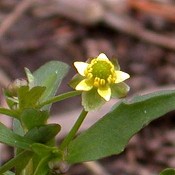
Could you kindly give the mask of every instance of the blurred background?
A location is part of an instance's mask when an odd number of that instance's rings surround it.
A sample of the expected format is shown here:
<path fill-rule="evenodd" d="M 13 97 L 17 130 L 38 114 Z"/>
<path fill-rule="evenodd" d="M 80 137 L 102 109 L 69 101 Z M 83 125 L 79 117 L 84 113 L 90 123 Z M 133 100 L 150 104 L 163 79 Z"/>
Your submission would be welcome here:
<path fill-rule="evenodd" d="M 51 60 L 57 60 L 65 62 L 71 66 L 70 72 L 62 84 L 57 94 L 71 90 L 67 84 L 71 78 L 75 73 L 73 62 L 79 60 L 85 61 L 90 57 L 97 57 L 102 51 L 110 58 L 114 58 L 118 59 L 122 70 L 130 74 L 132 77 L 126 82 L 131 88 L 129 95 L 147 93 L 163 89 L 173 89 L 175 81 L 175 1 L 171 0 L 66 0 L 0 0 L 0 100 L 1 106 L 6 106 L 2 94 L 2 89 L 15 79 L 24 77 L 24 67 L 28 67 L 32 72 L 45 63 Z M 175 120 L 174 118 L 175 112 L 171 112 L 162 118 L 153 122 L 138 134 L 132 138 L 124 152 L 118 156 L 113 156 L 99 161 L 92 164 L 79 164 L 71 167 L 67 175 L 157 175 L 163 168 L 170 167 L 175 167 Z M 81 107 L 80 98 L 74 98 L 71 100 L 67 100 L 58 104 L 54 104 L 52 112 L 50 122 L 57 122 L 63 124 L 62 138 L 68 132 L 75 118 Z M 103 109 L 90 114 L 90 118 L 86 121 L 81 131 L 89 126 L 99 118 L 97 116 L 108 111 L 116 100 L 112 100 L 111 102 L 105 105 Z M 9 159 L 12 154 L 11 148 L 8 148 L 1 145 L 0 156 L 1 163 Z M 10 119 L 5 118 L 1 114 L 0 121 L 10 127 L 11 123 Z M 101 172 L 100 174 L 97 170 L 99 168 Z"/>

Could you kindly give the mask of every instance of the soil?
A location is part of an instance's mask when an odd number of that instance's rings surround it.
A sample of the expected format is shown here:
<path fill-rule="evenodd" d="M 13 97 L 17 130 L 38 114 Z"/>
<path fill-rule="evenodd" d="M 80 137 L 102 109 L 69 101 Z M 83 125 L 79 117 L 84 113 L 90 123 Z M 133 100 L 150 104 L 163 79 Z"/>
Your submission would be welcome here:
<path fill-rule="evenodd" d="M 25 76 L 24 71 L 24 66 L 33 71 L 43 64 L 51 60 L 58 60 L 68 63 L 71 67 L 69 74 L 65 79 L 58 93 L 65 92 L 71 89 L 67 84 L 71 78 L 75 74 L 75 70 L 72 65 L 74 61 L 79 60 L 85 61 L 90 57 L 96 57 L 99 53 L 104 52 L 110 58 L 117 58 L 121 66 L 122 70 L 130 74 L 131 78 L 127 82 L 131 88 L 129 96 L 144 90 L 149 91 L 156 88 L 173 86 L 175 81 L 175 51 L 155 45 L 116 30 L 102 22 L 96 24 L 90 25 L 81 24 L 68 18 L 63 17 L 56 15 L 46 18 L 42 18 L 35 16 L 29 10 L 23 14 L 0 40 L 0 70 L 11 80 Z M 112 175 L 152 175 L 157 173 L 167 167 L 175 167 L 175 150 L 174 146 L 175 134 L 175 118 L 174 120 L 175 111 L 153 122 L 148 126 L 144 128 L 141 132 L 132 138 L 124 152 L 118 156 L 114 156 L 100 160 L 100 164 Z M 170 22 L 166 21 L 162 26 L 158 25 L 151 17 L 151 22 L 139 14 L 132 11 L 132 18 L 138 18 L 144 27 L 155 32 L 163 33 L 167 33 L 174 30 L 174 25 Z M 92 173 L 84 164 L 72 166 L 67 175 L 90 175 Z M 0 5 L 0 18 L 6 16 L 12 11 L 13 7 L 9 1 L 4 0 Z M 60 104 L 54 105 L 53 114 L 66 111 L 64 102 Z M 70 110 L 80 107 L 80 101 L 78 98 L 76 103 L 70 100 L 66 107 Z M 7 84 L 2 82 L 0 84 L 2 89 Z M 15 5 L 18 2 L 13 1 Z"/>

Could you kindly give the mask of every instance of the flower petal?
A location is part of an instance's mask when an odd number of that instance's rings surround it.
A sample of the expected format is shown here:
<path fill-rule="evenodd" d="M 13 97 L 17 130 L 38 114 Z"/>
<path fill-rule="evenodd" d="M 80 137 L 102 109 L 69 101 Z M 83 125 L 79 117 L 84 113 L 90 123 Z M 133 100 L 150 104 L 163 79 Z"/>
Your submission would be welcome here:
<path fill-rule="evenodd" d="M 77 90 L 88 91 L 92 89 L 93 88 L 93 84 L 89 83 L 88 80 L 85 79 L 83 80 L 77 85 L 75 89 Z"/>
<path fill-rule="evenodd" d="M 84 73 L 87 68 L 89 64 L 84 62 L 74 62 L 74 66 L 75 66 L 77 70 L 80 75 L 85 76 L 85 74 Z"/>
<path fill-rule="evenodd" d="M 97 58 L 97 59 L 104 60 L 110 61 L 109 60 L 105 54 L 103 53 L 101 53 Z"/>
<path fill-rule="evenodd" d="M 81 81 L 85 79 L 84 77 L 77 73 L 71 80 L 70 79 L 69 86 L 71 86 L 74 90 L 75 88 Z"/>
<path fill-rule="evenodd" d="M 109 101 L 111 96 L 111 88 L 108 86 L 104 87 L 99 87 L 97 91 L 99 92 L 97 93 L 107 101 Z"/>
<path fill-rule="evenodd" d="M 119 83 L 122 82 L 130 77 L 131 76 L 127 73 L 120 71 L 115 71 L 116 73 L 117 78 L 116 79 L 115 83 Z"/>

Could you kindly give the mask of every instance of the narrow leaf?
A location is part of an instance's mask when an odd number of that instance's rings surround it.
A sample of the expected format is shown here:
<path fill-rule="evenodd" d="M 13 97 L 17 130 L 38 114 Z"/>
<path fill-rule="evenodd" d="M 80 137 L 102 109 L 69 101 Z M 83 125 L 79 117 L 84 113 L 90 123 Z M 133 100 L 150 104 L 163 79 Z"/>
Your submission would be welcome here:
<path fill-rule="evenodd" d="M 33 175 L 48 175 L 48 174 L 50 170 L 50 169 L 48 165 L 49 160 L 50 160 L 49 156 L 46 157 L 43 158 L 43 160 L 42 158 L 38 165 Z"/>
<path fill-rule="evenodd" d="M 47 146 L 43 144 L 35 143 L 31 145 L 31 149 L 37 154 L 41 157 L 45 157 L 50 154 L 53 153 L 51 152 L 55 150 L 55 146 L 54 148 L 52 147 Z"/>
<path fill-rule="evenodd" d="M 126 146 L 130 138 L 153 120 L 175 109 L 175 91 L 171 91 L 167 90 L 168 91 L 163 91 L 142 96 L 137 97 L 132 100 L 120 102 L 112 108 L 112 111 L 107 114 L 86 131 L 73 140 L 68 147 L 68 156 L 67 158 L 68 162 L 73 163 L 86 161 L 99 159 L 103 157 L 109 156 L 114 154 L 118 154 L 122 152 Z"/>
<path fill-rule="evenodd" d="M 30 83 L 28 84 L 32 84 L 34 80 L 34 78 L 31 72 L 28 68 L 25 68 L 25 72 L 27 77 L 28 82 Z M 29 87 L 34 87 L 32 86 L 31 86 Z"/>
<path fill-rule="evenodd" d="M 2 166 L 0 168 L 0 174 L 4 173 L 17 165 L 20 166 L 18 165 L 22 166 L 22 164 L 24 164 L 27 160 L 27 162 L 31 159 L 33 154 L 31 154 L 33 153 L 28 151 L 24 151 L 22 152 L 16 156 L 17 157 L 11 159 L 6 163 Z"/>
<path fill-rule="evenodd" d="M 16 134 L 12 131 L 6 127 L 6 126 L 1 123 L 0 124 L 0 142 L 3 143 L 7 144 L 7 145 L 19 148 L 25 149 L 29 149 L 30 144 L 33 143 L 32 141 L 28 139 Z"/>
<path fill-rule="evenodd" d="M 14 110 L 4 108 L 0 107 L 0 114 L 3 114 L 11 117 L 18 118 L 19 118 L 18 113 Z"/>

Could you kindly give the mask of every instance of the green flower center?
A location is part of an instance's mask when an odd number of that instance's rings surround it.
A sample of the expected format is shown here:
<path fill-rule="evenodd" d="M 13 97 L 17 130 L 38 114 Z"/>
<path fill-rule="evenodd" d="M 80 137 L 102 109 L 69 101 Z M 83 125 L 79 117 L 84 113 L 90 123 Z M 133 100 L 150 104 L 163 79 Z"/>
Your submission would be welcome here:
<path fill-rule="evenodd" d="M 91 80 L 92 80 L 95 87 L 104 86 L 107 84 L 109 84 L 114 83 L 116 79 L 116 75 L 114 66 L 111 62 L 107 60 L 103 60 L 93 59 L 89 65 L 86 71 L 85 72 L 85 76 Z"/>
<path fill-rule="evenodd" d="M 108 62 L 104 61 L 96 61 L 98 62 L 94 64 L 90 67 L 92 68 L 92 73 L 94 77 L 98 77 L 98 78 L 107 80 L 107 79 L 111 73 L 111 69 L 112 67 Z"/>

